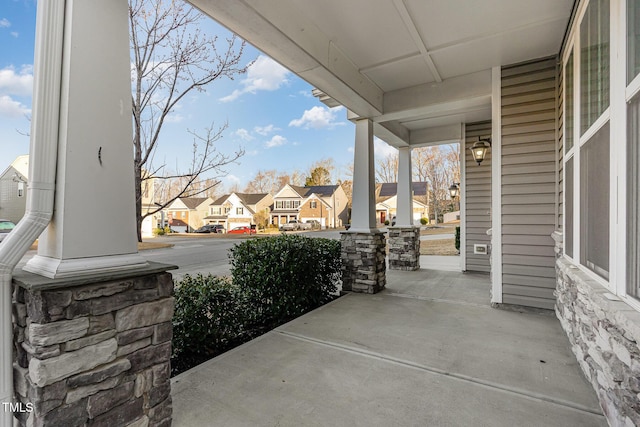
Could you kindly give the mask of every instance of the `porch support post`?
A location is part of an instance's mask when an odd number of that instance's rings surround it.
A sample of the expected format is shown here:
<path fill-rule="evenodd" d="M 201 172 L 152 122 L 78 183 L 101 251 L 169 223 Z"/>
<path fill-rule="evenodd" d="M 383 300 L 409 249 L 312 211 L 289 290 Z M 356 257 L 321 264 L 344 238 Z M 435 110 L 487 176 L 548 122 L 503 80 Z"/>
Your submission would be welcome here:
<path fill-rule="evenodd" d="M 134 190 L 128 6 L 127 0 L 49 0 L 38 3 L 38 17 L 46 16 L 52 4 L 60 8 L 53 26 L 38 18 L 38 41 L 59 38 L 62 42 L 54 49 L 61 59 L 60 73 L 52 84 L 59 85 L 59 102 L 51 103 L 51 85 L 35 85 L 34 111 L 40 112 L 34 128 L 57 131 L 32 133 L 31 151 L 36 162 L 44 157 L 41 148 L 52 140 L 57 142 L 57 158 L 52 222 L 39 238 L 38 253 L 23 270 L 13 273 L 13 369 L 14 401 L 10 408 L 19 426 L 90 425 L 171 425 L 170 362 L 174 302 L 171 266 L 146 261 L 137 252 Z M 36 82 L 43 76 L 37 70 L 50 70 L 52 50 L 36 49 Z M 36 175 L 36 182 L 29 182 L 29 188 L 46 188 Z M 45 127 L 38 127 L 39 120 L 53 120 Z"/>
<path fill-rule="evenodd" d="M 398 173 L 397 196 L 397 204 L 396 225 L 402 227 L 409 227 L 413 225 L 413 206 L 412 183 L 411 174 L 412 174 L 411 151 L 410 147 L 399 147 Z"/>
<path fill-rule="evenodd" d="M 61 278 L 134 269 L 146 266 L 146 260 L 137 254 L 133 162 L 130 63 L 128 28 L 128 8 L 126 0 L 105 0 L 86 2 L 71 0 L 66 1 L 59 128 L 58 158 L 53 217 L 52 222 L 39 238 L 38 253 L 23 269 L 50 278 Z"/>
<path fill-rule="evenodd" d="M 376 231 L 375 206 L 375 172 L 374 157 L 373 134 L 373 124 L 371 120 L 367 119 L 361 119 L 356 122 L 356 130 L 354 154 L 354 171 L 352 205 L 351 231 L 364 232 L 370 233 Z"/>
<path fill-rule="evenodd" d="M 397 197 L 397 204 L 396 225 L 389 228 L 389 269 L 394 270 L 417 270 L 420 266 L 419 262 L 420 252 L 420 226 L 413 226 L 413 210 L 411 150 L 410 147 L 400 147 L 399 151 Z"/>
<path fill-rule="evenodd" d="M 343 290 L 367 293 L 376 293 L 385 288 L 386 280 L 386 262 L 385 258 L 386 246 L 385 235 L 376 228 L 375 207 L 375 180 L 373 134 L 373 122 L 368 119 L 357 119 L 356 124 L 354 159 L 353 199 L 351 226 L 347 232 L 341 233 L 342 253 L 342 268 Z"/>

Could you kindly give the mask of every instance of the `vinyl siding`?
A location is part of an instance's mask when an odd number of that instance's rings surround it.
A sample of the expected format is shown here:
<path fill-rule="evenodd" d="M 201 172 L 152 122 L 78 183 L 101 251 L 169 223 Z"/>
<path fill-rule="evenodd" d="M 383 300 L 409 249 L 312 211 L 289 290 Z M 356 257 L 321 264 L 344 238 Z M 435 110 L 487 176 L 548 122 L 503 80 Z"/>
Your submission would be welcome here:
<path fill-rule="evenodd" d="M 502 69 L 502 179 L 501 198 L 503 293 L 503 303 L 552 309 L 555 301 L 553 294 L 555 287 L 555 268 L 554 243 L 550 235 L 555 230 L 558 219 L 558 190 L 556 178 L 558 173 L 558 119 L 557 114 L 558 92 L 556 59 L 552 58 Z"/>
<path fill-rule="evenodd" d="M 490 245 L 490 238 L 487 234 L 487 230 L 491 228 L 491 150 L 488 151 L 487 156 L 480 166 L 474 161 L 470 149 L 474 143 L 478 141 L 478 137 L 491 136 L 491 122 L 481 122 L 483 123 L 467 124 L 466 128 L 464 157 L 466 176 L 466 245 L 466 263 L 465 270 L 469 271 L 490 272 L 491 268 L 489 255 L 474 255 L 474 244 L 485 244 Z"/>

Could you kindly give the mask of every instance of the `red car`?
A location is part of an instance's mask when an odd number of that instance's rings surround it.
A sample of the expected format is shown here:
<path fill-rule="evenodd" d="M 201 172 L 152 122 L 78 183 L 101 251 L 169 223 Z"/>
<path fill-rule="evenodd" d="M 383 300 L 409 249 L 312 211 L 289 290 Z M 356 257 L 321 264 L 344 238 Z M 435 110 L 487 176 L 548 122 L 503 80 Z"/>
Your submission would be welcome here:
<path fill-rule="evenodd" d="M 245 226 L 239 226 L 241 227 L 236 227 L 228 231 L 227 234 L 255 234 L 256 232 L 255 228 L 253 228 Z"/>

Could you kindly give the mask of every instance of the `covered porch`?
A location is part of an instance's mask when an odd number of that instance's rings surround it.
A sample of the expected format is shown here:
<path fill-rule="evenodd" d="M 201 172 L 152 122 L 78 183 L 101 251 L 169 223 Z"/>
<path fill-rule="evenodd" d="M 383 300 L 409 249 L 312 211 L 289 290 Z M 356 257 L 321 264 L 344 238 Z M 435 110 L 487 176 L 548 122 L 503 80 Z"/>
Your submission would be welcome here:
<path fill-rule="evenodd" d="M 486 299 L 490 286 L 488 275 L 422 268 L 418 272 L 388 271 L 386 290 L 372 296 L 352 293 L 172 379 L 173 425 L 179 427 L 207 425 L 305 426 L 442 425 L 477 425 L 508 426 L 521 425 L 606 426 L 595 393 L 582 374 L 559 323 L 551 314 L 494 310 Z M 432 260 L 427 257 L 420 264 L 443 266 L 442 260 Z"/>

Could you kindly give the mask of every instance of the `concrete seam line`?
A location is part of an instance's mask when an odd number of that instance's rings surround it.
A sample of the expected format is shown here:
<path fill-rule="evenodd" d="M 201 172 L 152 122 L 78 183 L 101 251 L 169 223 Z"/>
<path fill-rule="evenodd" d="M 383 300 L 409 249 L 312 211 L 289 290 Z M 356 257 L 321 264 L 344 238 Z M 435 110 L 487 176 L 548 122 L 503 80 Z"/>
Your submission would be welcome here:
<path fill-rule="evenodd" d="M 438 298 L 434 298 L 414 295 L 407 294 L 393 293 L 387 293 L 383 295 L 395 297 L 420 300 L 426 301 L 439 302 L 451 304 L 469 306 L 488 309 L 494 310 L 490 305 L 486 305 L 474 303 L 464 302 L 452 300 Z"/>
<path fill-rule="evenodd" d="M 413 362 L 390 356 L 346 345 L 314 338 L 299 334 L 281 330 L 277 330 L 278 333 L 292 338 L 332 348 L 342 350 L 354 354 L 379 360 L 437 375 L 446 376 L 464 382 L 470 382 L 488 388 L 502 391 L 530 399 L 549 403 L 579 411 L 601 416 L 603 416 L 602 412 L 584 405 L 562 399 L 554 398 L 537 393 L 485 380 L 462 374 L 446 371 L 438 368 L 426 366 Z"/>

